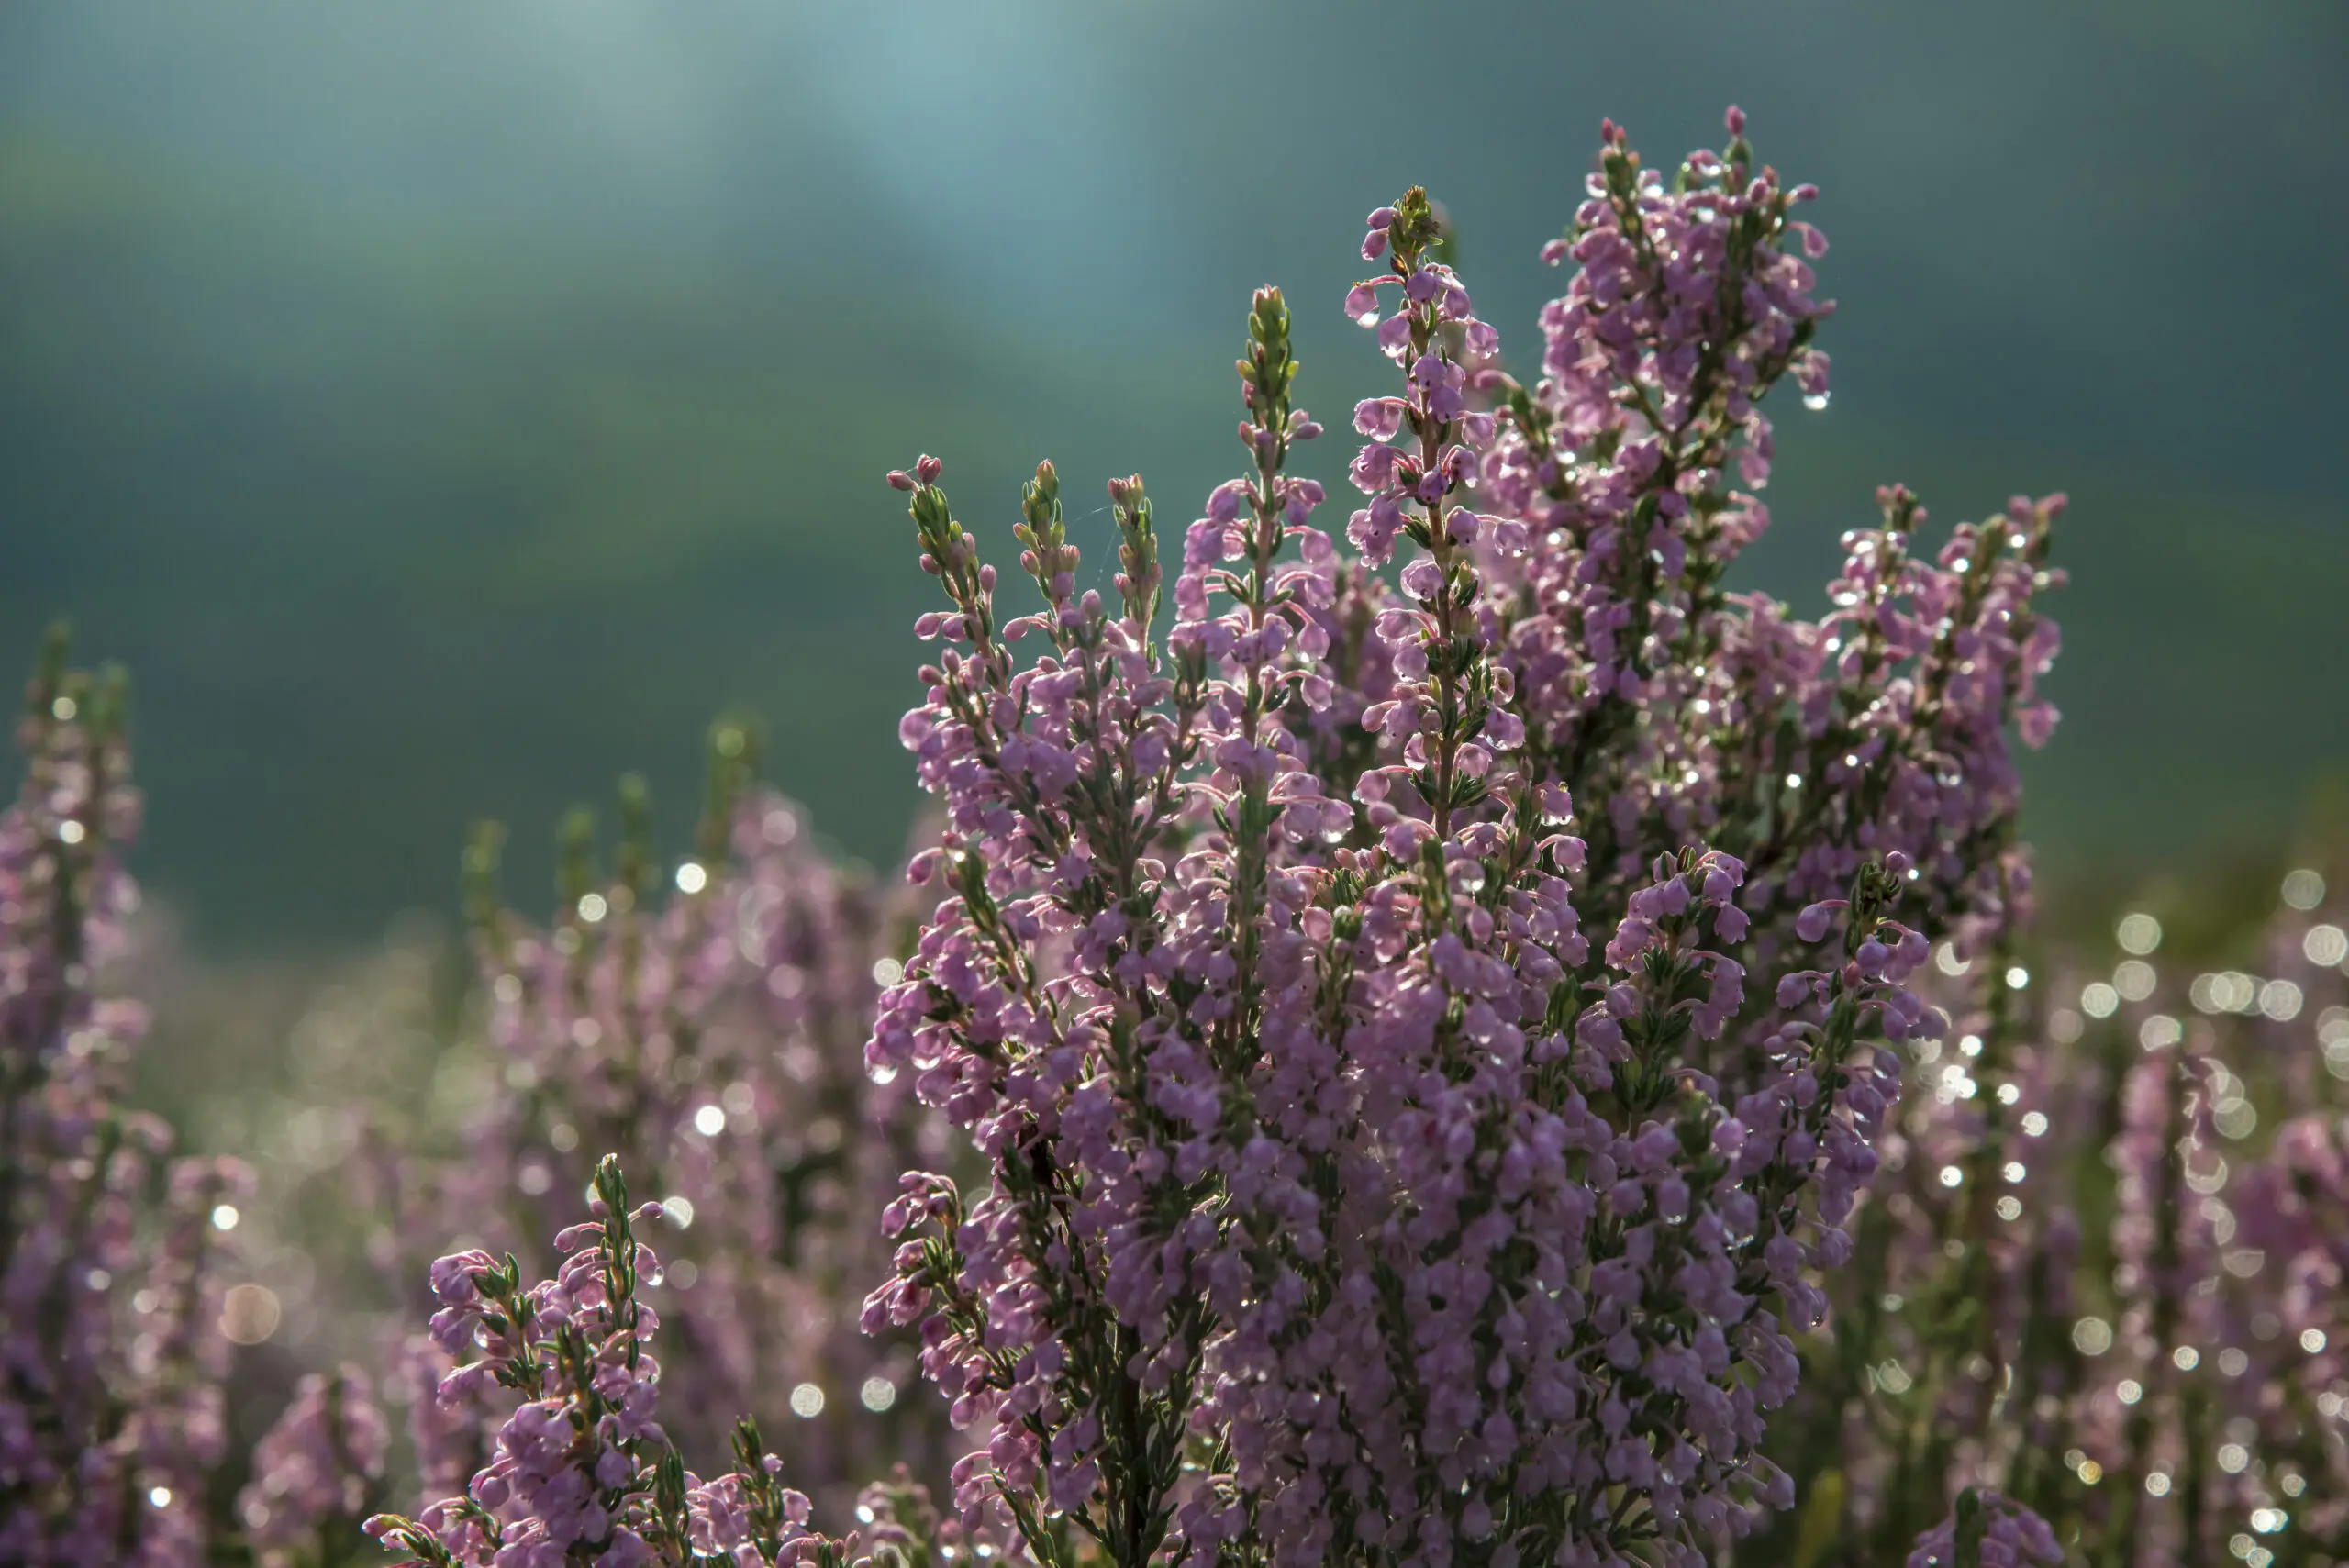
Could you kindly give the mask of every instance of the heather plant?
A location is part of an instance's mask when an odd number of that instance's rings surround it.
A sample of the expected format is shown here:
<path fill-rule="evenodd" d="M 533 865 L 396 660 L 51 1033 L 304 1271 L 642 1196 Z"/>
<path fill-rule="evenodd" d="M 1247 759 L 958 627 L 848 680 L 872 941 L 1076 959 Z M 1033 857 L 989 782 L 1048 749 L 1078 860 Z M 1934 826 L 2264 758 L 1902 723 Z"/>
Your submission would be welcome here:
<path fill-rule="evenodd" d="M 563 1259 L 553 1278 L 525 1286 L 519 1263 L 473 1250 L 441 1257 L 431 1267 L 434 1341 L 458 1363 L 441 1385 L 445 1399 L 495 1411 L 494 1451 L 463 1494 L 430 1503 L 417 1518 L 385 1513 L 367 1521 L 366 1532 L 436 1568 L 536 1568 L 588 1561 L 611 1568 L 725 1562 L 741 1568 L 806 1562 L 831 1568 L 844 1561 L 841 1545 L 808 1530 L 809 1499 L 780 1484 L 781 1461 L 762 1451 L 755 1421 L 742 1420 L 735 1435 L 736 1468 L 707 1484 L 687 1470 L 656 1418 L 662 1370 L 651 1348 L 660 1318 L 640 1294 L 660 1282 L 660 1262 L 634 1228 L 666 1216 L 658 1203 L 630 1208 L 618 1161 L 607 1155 L 596 1170 L 588 1221 L 564 1229 L 553 1244 Z"/>
<path fill-rule="evenodd" d="M 130 780 L 125 683 L 116 671 L 94 676 L 67 668 L 65 637 L 54 631 L 29 686 L 17 740 L 27 760 L 23 788 L 0 820 L 0 1560 L 28 1563 L 201 1563 L 213 1536 L 206 1492 L 223 1443 L 220 1384 L 227 1344 L 214 1329 L 222 1284 L 221 1255 L 243 1197 L 244 1173 L 233 1162 L 171 1157 L 168 1128 L 121 1105 L 122 1087 L 147 1020 L 141 1004 L 118 989 L 139 894 L 120 861 L 139 828 L 139 798 Z"/>
<path fill-rule="evenodd" d="M 385 1471 L 390 1429 L 370 1395 L 368 1380 L 360 1369 L 350 1365 L 306 1376 L 277 1422 L 254 1448 L 254 1477 L 239 1496 L 238 1516 L 254 1559 L 265 1568 L 327 1568 L 360 1562 L 366 1554 L 357 1530 L 380 1499 Z"/>
<path fill-rule="evenodd" d="M 1909 1568 L 2025 1568 L 2029 1564 L 2054 1564 L 2062 1562 L 2062 1551 L 2046 1524 L 2031 1512 L 1995 1493 L 1968 1489 L 1961 1494 L 1950 1518 L 1923 1535 L 1906 1561 Z"/>
<path fill-rule="evenodd" d="M 1871 1564 L 1941 1507 L 1946 1476 L 1995 1485 L 2049 1521 L 2080 1562 L 2112 1568 L 2184 1562 L 2329 1563 L 2349 1558 L 2342 1236 L 2349 1231 L 2342 1078 L 2349 1077 L 2349 939 L 2315 872 L 2287 879 L 2285 906 L 2244 954 L 2259 973 L 2219 966 L 2193 974 L 2164 962 L 2162 922 L 2141 910 L 2121 919 L 2117 963 L 2043 987 L 2012 963 L 1993 977 L 2003 1006 L 1961 1022 L 1954 1051 L 1920 1042 L 1913 1069 L 1920 1084 L 1886 1144 L 1886 1173 L 1859 1228 L 1861 1268 L 1834 1290 L 1832 1340 L 1815 1341 L 1787 1461 L 1810 1475 L 1799 1562 Z M 1965 960 L 1945 948 L 1936 968 L 1963 971 Z"/>
<path fill-rule="evenodd" d="M 1053 468 L 1039 467 L 1013 530 L 1041 609 L 1009 617 L 930 458 L 894 474 L 947 604 L 916 628 L 944 646 L 900 732 L 945 822 L 911 873 L 939 893 L 902 982 L 884 994 L 869 1056 L 969 1133 L 984 1178 L 911 1172 L 886 1223 L 907 1239 L 866 1323 L 919 1328 L 926 1370 L 984 1443 L 956 1468 L 957 1503 L 1042 1561 L 1489 1562 L 1702 1562 L 1796 1499 L 1766 1441 L 1801 1373 L 1796 1336 L 1820 1327 L 1900 1082 L 1900 1046 L 1943 1031 L 1912 980 L 1936 940 L 1996 951 L 2026 902 L 2009 735 L 2036 742 L 2054 718 L 2035 690 L 2056 640 L 2034 609 L 2059 497 L 1955 528 L 1932 548 L 1915 498 L 1887 488 L 1879 526 L 1852 532 L 1821 621 L 1725 586 L 1733 559 L 1761 530 L 1774 431 L 1761 404 L 1782 379 L 1825 398 L 1808 199 L 1755 160 L 1733 109 L 1727 147 L 1656 173 L 1610 125 L 1584 204 L 1547 257 L 1577 268 L 1543 316 L 1541 374 L 1517 381 L 1444 254 L 1437 209 L 1419 188 L 1372 214 L 1362 256 L 1377 269 L 1344 302 L 1399 372 L 1398 390 L 1355 406 L 1357 507 L 1338 538 L 1313 520 L 1328 496 L 1290 462 L 1323 429 L 1297 405 L 1288 306 L 1276 289 L 1256 294 L 1240 367 L 1247 466 L 1185 531 L 1163 635 L 1160 544 L 1140 478 L 1110 483 L 1119 565 L 1110 593 L 1081 589 Z"/>
<path fill-rule="evenodd" d="M 752 734 L 742 721 L 724 720 L 712 731 L 710 794 L 692 855 L 670 868 L 655 858 L 642 784 L 624 782 L 620 841 L 609 869 L 596 866 L 592 822 L 583 811 L 564 825 L 559 908 L 545 927 L 521 919 L 495 895 L 495 830 L 484 828 L 469 852 L 474 940 L 495 1077 L 454 1162 L 390 1156 L 371 1176 L 409 1238 L 457 1236 L 551 1269 L 544 1245 L 589 1184 L 599 1153 L 618 1154 L 662 1200 L 678 1230 L 657 1298 L 666 1321 L 670 1422 L 689 1450 L 721 1449 L 740 1409 L 763 1422 L 802 1485 L 847 1496 L 897 1459 L 943 1471 L 943 1425 L 937 1404 L 911 1393 L 913 1347 L 906 1336 L 865 1338 L 854 1305 L 889 1257 L 874 1219 L 907 1161 L 941 1152 L 906 1086 L 868 1083 L 861 1053 L 897 913 L 864 881 L 836 868 L 813 848 L 803 812 L 755 781 Z M 436 1485 L 460 1485 L 479 1459 L 483 1429 L 420 1398 L 412 1423 L 422 1468 Z M 445 1370 L 427 1345 L 405 1351 L 411 1394 Z M 427 1258 L 410 1255 L 401 1264 L 420 1278 Z"/>
<path fill-rule="evenodd" d="M 223 1256 L 251 1197 L 250 1173 L 234 1162 L 164 1158 L 172 1140 L 161 1121 L 119 1105 L 145 1010 L 121 993 L 138 895 L 118 858 L 137 827 L 120 681 L 67 673 L 58 642 L 29 689 L 25 791 L 0 823 L 0 951 L 6 976 L 5 1318 L 7 1385 L 0 1403 L 0 1558 L 30 1562 L 243 1562 L 315 1568 L 381 1559 L 357 1527 L 383 1501 L 399 1457 L 444 1491 L 495 1485 L 506 1418 L 495 1376 L 451 1374 L 462 1334 L 402 1345 L 381 1382 L 350 1366 L 311 1374 L 250 1453 L 228 1453 L 223 1384 L 232 1343 L 270 1338 L 281 1302 Z M 698 1431 L 706 1404 L 782 1384 L 798 1446 L 841 1472 L 883 1462 L 816 1437 L 822 1428 L 793 1395 L 844 1376 L 862 1397 L 863 1439 L 872 1451 L 922 1455 L 924 1406 L 885 1424 L 908 1351 L 856 1335 L 853 1302 L 887 1255 L 854 1184 L 883 1183 L 918 1149 L 907 1095 L 865 1084 L 860 1061 L 887 910 L 793 840 L 802 820 L 735 766 L 713 795 L 713 821 L 666 917 L 634 926 L 624 917 L 651 891 L 638 838 L 615 881 L 568 892 L 568 921 L 543 934 L 484 906 L 480 938 L 507 1075 L 473 1118 L 472 1161 L 442 1161 L 365 1136 L 366 1106 L 310 1105 L 288 1120 L 292 1164 L 309 1141 L 338 1149 L 390 1225 L 376 1235 L 377 1262 L 396 1262 L 401 1229 L 505 1226 L 537 1240 L 535 1204 L 555 1183 L 545 1159 L 576 1145 L 554 1130 L 569 1116 L 606 1140 L 657 1150 L 677 1184 L 700 1195 L 709 1291 L 683 1277 L 685 1424 Z M 743 1474 L 691 1493 L 674 1549 L 775 1562 L 807 1517 L 753 1438 Z M 375 1397 L 384 1384 L 411 1396 L 410 1456 L 395 1455 Z M 664 1284 L 647 1254 L 625 1267 L 620 1317 L 651 1329 L 633 1292 Z M 517 1517 L 481 1529 L 529 1557 L 546 1534 Z M 405 1006 L 378 1018 L 373 991 L 356 1005 L 399 1038 L 423 1038 Z M 580 1019 L 632 1030 L 623 1047 L 596 1054 Z M 337 1346 L 370 1337 L 343 1324 L 319 1339 Z M 289 1211 L 266 1229 L 295 1239 L 306 1229 Z M 666 1213 L 690 1226 L 695 1200 L 679 1195 Z M 559 1275 L 549 1302 L 572 1303 L 577 1290 Z M 283 1207 L 303 1184 L 292 1176 L 271 1188 Z M 329 1292 L 328 1309 L 357 1313 L 357 1298 Z M 557 1238 L 557 1257 L 583 1244 L 575 1230 Z M 409 1072 L 433 1066 L 403 1044 Z"/>

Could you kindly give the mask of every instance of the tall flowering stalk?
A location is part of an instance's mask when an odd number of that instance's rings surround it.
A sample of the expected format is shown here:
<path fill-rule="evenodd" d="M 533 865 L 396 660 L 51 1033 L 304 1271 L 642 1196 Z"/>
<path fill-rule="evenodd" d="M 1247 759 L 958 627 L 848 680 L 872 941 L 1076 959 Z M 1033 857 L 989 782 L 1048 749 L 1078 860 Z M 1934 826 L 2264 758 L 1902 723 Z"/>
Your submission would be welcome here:
<path fill-rule="evenodd" d="M 448 1374 L 440 1396 L 462 1403 L 486 1396 L 506 1411 L 492 1456 L 462 1495 L 434 1502 L 417 1518 L 384 1513 L 367 1521 L 366 1532 L 432 1568 L 550 1568 L 578 1562 L 611 1568 L 727 1562 L 744 1568 L 806 1562 L 831 1568 L 844 1561 L 841 1546 L 807 1529 L 809 1500 L 780 1485 L 780 1462 L 762 1451 L 754 1422 L 738 1428 L 735 1470 L 706 1484 L 685 1468 L 655 1418 L 662 1370 L 651 1348 L 660 1320 L 640 1292 L 659 1280 L 659 1261 L 634 1227 L 663 1217 L 657 1203 L 631 1209 L 618 1161 L 607 1156 L 596 1171 L 590 1220 L 566 1229 L 555 1240 L 563 1261 L 554 1278 L 525 1287 L 518 1262 L 473 1250 L 443 1257 L 430 1270 L 435 1296 L 443 1305 L 431 1322 L 434 1340 L 454 1358 L 479 1351 Z"/>
<path fill-rule="evenodd" d="M 246 1177 L 233 1162 L 166 1158 L 172 1139 L 162 1123 L 119 1104 L 130 1059 L 147 1023 L 143 1006 L 116 990 L 139 893 L 119 860 L 139 828 L 120 674 L 69 672 L 59 631 L 30 684 L 18 738 L 28 766 L 18 799 L 0 817 L 0 1561 L 30 1563 L 202 1563 L 212 1545 L 204 1495 L 223 1444 L 220 1384 L 228 1344 L 217 1329 L 223 1229 L 234 1224 Z M 160 1168 L 161 1204 L 150 1198 Z"/>
<path fill-rule="evenodd" d="M 1882 528 L 1854 534 L 1823 622 L 1721 588 L 1724 569 L 1760 529 L 1772 432 L 1758 406 L 1782 377 L 1825 395 L 1809 262 L 1825 248 L 1730 114 L 1730 144 L 1658 179 L 1610 125 L 1586 202 L 1551 256 L 1580 269 L 1543 317 L 1543 375 L 1520 385 L 1441 250 L 1437 209 L 1419 189 L 1373 214 L 1362 255 L 1380 267 L 1345 302 L 1399 371 L 1400 390 L 1356 406 L 1355 509 L 1340 542 L 1313 522 L 1325 493 L 1289 464 L 1320 428 L 1297 404 L 1286 302 L 1259 291 L 1241 365 L 1246 465 L 1187 529 L 1163 636 L 1157 535 L 1139 477 L 1110 484 L 1119 545 L 1115 603 L 1083 590 L 1050 463 L 1028 484 L 1015 533 L 1041 611 L 1009 617 L 930 459 L 894 475 L 948 604 L 916 630 L 946 645 L 900 730 L 945 825 L 912 873 L 941 894 L 902 983 L 884 995 L 869 1056 L 966 1130 L 988 1166 L 981 1182 L 910 1173 L 887 1225 L 907 1239 L 866 1323 L 919 1328 L 925 1368 L 985 1443 L 956 1471 L 961 1506 L 1009 1522 L 1036 1560 L 1447 1562 L 1700 1561 L 1794 1496 L 1761 1445 L 1800 1372 L 1793 1334 L 1818 1326 L 1899 1078 L 1891 1043 L 1940 1032 L 1909 978 L 1939 939 L 1994 946 L 2022 906 L 2009 730 L 2036 740 L 2053 717 L 2035 694 L 2054 631 L 2032 610 L 2058 503 L 2022 504 L 1927 552 L 1913 497 L 1887 490 Z"/>
<path fill-rule="evenodd" d="M 333 1568 L 372 1558 L 359 1528 L 373 1508 L 384 1477 L 389 1429 L 373 1402 L 366 1377 L 358 1368 L 343 1365 L 330 1373 L 311 1373 L 302 1380 L 291 1403 L 252 1453 L 254 1476 L 239 1495 L 238 1511 L 247 1543 L 264 1568 Z"/>

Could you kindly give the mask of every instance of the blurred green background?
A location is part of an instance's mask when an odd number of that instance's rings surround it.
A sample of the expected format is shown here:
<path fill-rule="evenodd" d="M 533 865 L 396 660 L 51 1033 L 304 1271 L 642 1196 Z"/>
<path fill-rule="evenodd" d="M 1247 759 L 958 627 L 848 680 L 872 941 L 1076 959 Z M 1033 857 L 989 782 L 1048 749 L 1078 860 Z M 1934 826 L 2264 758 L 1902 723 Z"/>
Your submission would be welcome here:
<path fill-rule="evenodd" d="M 928 602 L 901 508 L 880 473 L 935 450 L 964 515 L 1003 550 L 1020 475 L 1041 455 L 1061 462 L 1093 573 L 1107 575 L 1099 479 L 1141 468 L 1174 528 L 1234 465 L 1232 358 L 1250 287 L 1278 281 L 1296 307 L 1307 402 L 1336 424 L 1386 369 L 1339 312 L 1363 213 L 1416 180 L 1451 206 L 1470 283 L 1520 366 L 1535 360 L 1534 310 L 1562 282 L 1534 254 L 1569 216 L 1603 115 L 1625 121 L 1653 161 L 1717 139 L 1721 105 L 1742 103 L 1764 156 L 1822 187 L 1836 395 L 1825 413 L 1782 408 L 1774 528 L 1745 576 L 1809 607 L 1878 481 L 1916 484 L 1944 521 L 1993 509 L 2013 490 L 2070 489 L 2058 739 L 2032 766 L 2032 828 L 2059 879 L 2284 839 L 2349 756 L 2349 510 L 2339 497 L 2349 11 L 2321 3 L 1393 5 L 1353 0 L 992 0 L 958 4 L 124 4 L 0 7 L 0 654 L 25 666 L 48 617 L 70 612 L 83 651 L 133 666 L 151 817 L 141 869 L 208 952 L 315 952 L 373 935 L 401 908 L 451 909 L 464 823 L 488 814 L 516 824 L 518 884 L 538 882 L 557 809 L 640 767 L 677 830 L 692 809 L 704 724 L 729 703 L 766 717 L 772 772 L 847 852 L 885 863 L 916 802 L 893 721 L 914 695 L 911 617 Z M 1333 480 L 1347 454 L 1336 439 L 1312 455 Z"/>

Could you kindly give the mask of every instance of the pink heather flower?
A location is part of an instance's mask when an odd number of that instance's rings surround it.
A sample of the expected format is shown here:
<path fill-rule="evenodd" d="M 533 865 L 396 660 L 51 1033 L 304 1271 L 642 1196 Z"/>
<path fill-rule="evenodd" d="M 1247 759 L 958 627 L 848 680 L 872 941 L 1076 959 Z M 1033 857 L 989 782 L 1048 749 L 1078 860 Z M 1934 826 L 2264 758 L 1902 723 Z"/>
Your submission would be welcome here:
<path fill-rule="evenodd" d="M 1945 1020 L 1912 986 L 1936 940 L 1996 940 L 2020 915 L 2010 735 L 2054 646 L 2032 609 L 2055 503 L 1957 533 L 1937 559 L 1916 553 L 1914 501 L 1887 490 L 1883 530 L 1853 536 L 1825 621 L 1718 588 L 1720 572 L 1760 531 L 1773 431 L 1758 406 L 1781 378 L 1824 389 L 1813 279 L 1775 172 L 1755 169 L 1732 114 L 1732 146 L 1667 189 L 1611 125 L 1567 249 L 1579 269 L 1542 319 L 1546 352 L 1531 388 L 1498 369 L 1497 337 L 1435 250 L 1441 224 L 1422 191 L 1373 214 L 1363 254 L 1387 269 L 1344 301 L 1398 369 L 1398 387 L 1356 404 L 1358 509 L 1340 542 L 1311 521 L 1320 495 L 1286 473 L 1295 370 L 1281 295 L 1256 295 L 1241 368 L 1244 465 L 1187 531 L 1168 631 L 1078 597 L 1054 471 L 1040 467 L 1015 531 L 1046 647 L 1016 658 L 986 570 L 932 475 L 910 495 L 922 555 L 968 640 L 922 674 L 929 696 L 904 730 L 942 815 L 922 866 L 937 903 L 876 1022 L 867 1057 L 963 1130 L 982 1163 L 974 1176 L 910 1175 L 887 1217 L 904 1245 L 865 1321 L 919 1325 L 923 1367 L 980 1445 L 954 1472 L 970 1525 L 1008 1532 L 1076 1514 L 1120 1564 L 1168 1551 L 1202 1568 L 1230 1549 L 1292 1563 L 1444 1562 L 1465 1542 L 1502 1562 L 1696 1561 L 1794 1504 L 1795 1480 L 1761 1450 L 1801 1378 L 1795 1336 L 1817 1329 L 1901 1095 L 1899 1042 L 1936 1037 Z M 1122 557 L 1155 556 L 1134 479 L 1117 482 Z M 1176 1489 L 1167 1456 L 1210 1436 L 1229 1466 Z"/>

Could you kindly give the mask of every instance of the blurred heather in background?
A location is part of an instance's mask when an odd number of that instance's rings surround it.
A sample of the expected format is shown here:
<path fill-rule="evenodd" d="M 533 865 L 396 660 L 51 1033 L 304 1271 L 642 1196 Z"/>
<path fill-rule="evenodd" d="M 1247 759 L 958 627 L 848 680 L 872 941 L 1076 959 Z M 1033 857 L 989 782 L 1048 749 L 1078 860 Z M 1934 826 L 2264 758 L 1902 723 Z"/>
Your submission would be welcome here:
<path fill-rule="evenodd" d="M 1297 300 L 1297 350 L 1331 387 L 1370 380 L 1375 352 L 1336 310 L 1350 255 L 1328 239 L 1412 179 L 1443 194 L 1492 318 L 1522 323 L 1556 283 L 1534 255 L 1573 201 L 1600 116 L 1679 147 L 1735 97 L 1771 128 L 1771 157 L 1824 187 L 1833 294 L 1865 328 L 1839 340 L 1832 406 L 1798 421 L 1769 495 L 1777 524 L 1742 571 L 1812 612 L 1818 557 L 1889 473 L 1970 517 L 2022 490 L 2069 489 L 2064 744 L 2031 760 L 2031 819 L 2059 911 L 2087 872 L 2173 867 L 2232 848 L 2263 900 L 2349 737 L 2349 663 L 2339 609 L 2349 570 L 2327 374 L 2349 349 L 2340 277 L 2343 14 L 2320 4 L 2238 10 L 2177 4 L 1464 8 L 1447 17 L 1450 82 L 1404 107 L 1384 85 L 1429 24 L 1419 9 L 1353 4 L 959 6 L 10 7 L 0 21 L 0 651 L 21 669 L 50 613 L 74 614 L 84 650 L 132 666 L 152 817 L 138 869 L 198 953 L 283 965 L 373 940 L 400 910 L 453 911 L 456 849 L 476 814 L 515 823 L 514 885 L 546 887 L 559 809 L 631 766 L 648 771 L 664 841 L 682 844 L 696 801 L 696 736 L 729 703 L 765 717 L 771 773 L 828 840 L 878 865 L 897 857 L 915 801 L 891 725 L 912 698 L 904 633 L 927 587 L 900 570 L 901 519 L 874 482 L 918 428 L 952 463 L 982 526 L 1008 525 L 1016 480 L 1047 447 L 1072 474 L 1152 467 L 1152 489 L 1179 518 L 1223 473 L 1233 301 L 1274 280 Z M 1108 571 L 1107 506 L 1071 517 L 1092 572 Z M 351 984 L 406 988 L 403 957 Z"/>

